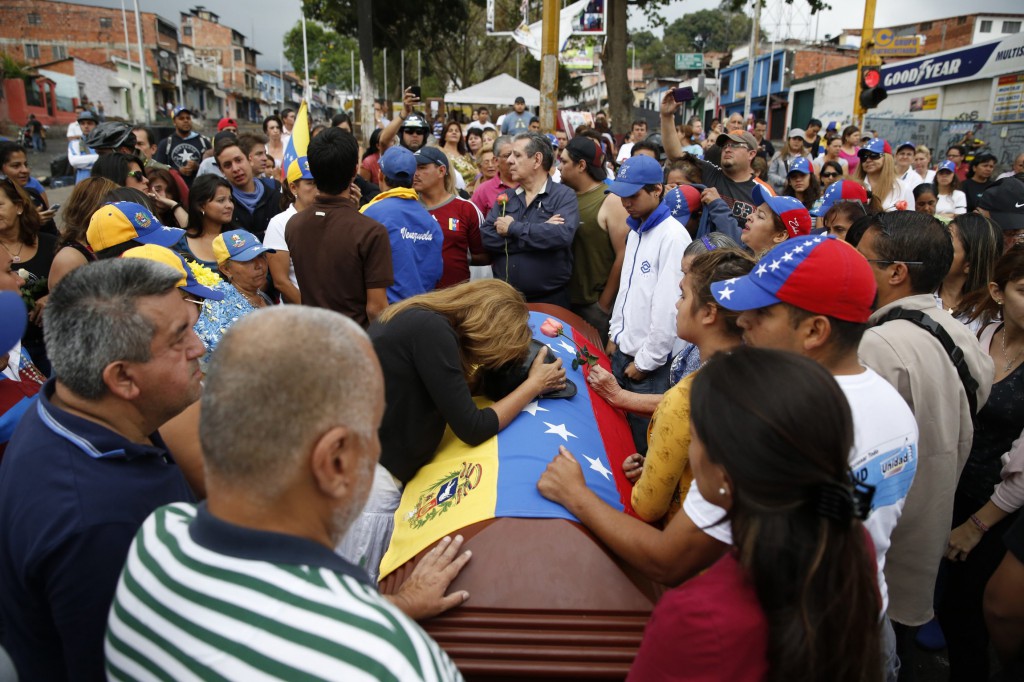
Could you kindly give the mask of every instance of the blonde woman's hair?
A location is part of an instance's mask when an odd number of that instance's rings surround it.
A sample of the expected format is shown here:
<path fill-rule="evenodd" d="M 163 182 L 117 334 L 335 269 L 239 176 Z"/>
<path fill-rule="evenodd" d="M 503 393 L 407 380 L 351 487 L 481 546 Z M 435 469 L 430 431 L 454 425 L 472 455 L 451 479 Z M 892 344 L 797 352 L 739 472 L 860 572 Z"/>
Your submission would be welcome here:
<path fill-rule="evenodd" d="M 897 176 L 893 156 L 887 153 L 882 154 L 882 167 L 879 173 L 879 182 L 871 182 L 871 189 L 873 196 L 878 198 L 880 203 L 895 190 L 897 186 Z M 867 176 L 862 161 L 857 168 L 857 178 L 863 185 Z"/>
<path fill-rule="evenodd" d="M 500 280 L 488 279 L 468 282 L 413 297 L 387 307 L 377 320 L 384 325 L 397 315 L 411 308 L 425 309 L 444 316 L 450 323 L 458 338 L 464 374 L 470 378 L 478 368 L 493 369 L 525 357 L 533 335 L 528 325 L 529 313 L 524 296 L 510 285 Z"/>

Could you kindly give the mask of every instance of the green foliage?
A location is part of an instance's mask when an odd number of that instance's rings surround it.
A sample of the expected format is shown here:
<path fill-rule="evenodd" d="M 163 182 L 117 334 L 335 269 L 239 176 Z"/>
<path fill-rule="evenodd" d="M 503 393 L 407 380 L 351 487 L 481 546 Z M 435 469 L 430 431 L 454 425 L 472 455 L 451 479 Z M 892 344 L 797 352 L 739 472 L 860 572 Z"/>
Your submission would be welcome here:
<path fill-rule="evenodd" d="M 308 21 L 306 30 L 309 59 L 310 77 L 316 79 L 318 84 L 345 88 L 349 87 L 351 79 L 351 54 L 355 56 L 356 76 L 358 80 L 358 46 L 355 39 L 340 35 L 335 31 L 314 21 Z M 284 35 L 284 55 L 292 65 L 295 72 L 301 75 L 303 71 L 303 46 L 301 21 Z"/>
<path fill-rule="evenodd" d="M 19 61 L 11 55 L 5 52 L 0 52 L 0 77 L 5 78 L 23 78 L 29 75 L 29 66 L 25 63 Z"/>
<path fill-rule="evenodd" d="M 680 17 L 664 28 L 664 38 L 659 39 L 648 30 L 631 35 L 635 47 L 637 63 L 650 67 L 655 76 L 675 76 L 674 55 L 678 53 L 703 52 L 727 52 L 749 41 L 752 20 L 741 13 L 719 10 L 703 10 Z M 632 59 L 630 53 L 626 59 Z"/>

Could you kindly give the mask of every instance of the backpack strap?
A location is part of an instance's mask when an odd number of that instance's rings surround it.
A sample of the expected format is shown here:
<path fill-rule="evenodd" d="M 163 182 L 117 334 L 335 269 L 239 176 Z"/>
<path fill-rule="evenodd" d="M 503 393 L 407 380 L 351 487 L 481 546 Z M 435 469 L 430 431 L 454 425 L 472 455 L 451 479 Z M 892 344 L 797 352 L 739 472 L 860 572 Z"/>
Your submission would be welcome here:
<path fill-rule="evenodd" d="M 962 350 L 955 342 L 946 330 L 935 320 L 920 310 L 908 310 L 898 307 L 893 309 L 878 322 L 878 326 L 894 320 L 905 320 L 912 323 L 928 332 L 938 340 L 947 354 L 956 370 L 967 395 L 972 418 L 977 414 L 977 392 L 979 385 L 971 373 Z"/>

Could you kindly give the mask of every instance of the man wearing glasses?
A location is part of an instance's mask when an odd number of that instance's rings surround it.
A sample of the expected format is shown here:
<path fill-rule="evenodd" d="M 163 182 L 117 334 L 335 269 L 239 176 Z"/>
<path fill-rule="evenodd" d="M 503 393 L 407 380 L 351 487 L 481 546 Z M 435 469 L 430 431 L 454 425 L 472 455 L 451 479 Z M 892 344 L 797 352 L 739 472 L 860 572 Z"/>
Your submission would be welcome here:
<path fill-rule="evenodd" d="M 945 226 L 930 216 L 908 210 L 877 214 L 856 247 L 871 265 L 878 288 L 876 308 L 858 348 L 860 361 L 890 382 L 910 405 L 919 428 L 918 468 L 899 523 L 893 533 L 884 571 L 889 591 L 889 612 L 897 637 L 897 648 L 902 666 L 915 667 L 911 657 L 917 628 L 933 618 L 934 582 L 947 545 L 958 478 L 970 451 L 974 432 L 972 417 L 986 402 L 993 382 L 993 363 L 969 329 L 936 304 L 933 293 L 947 274 L 953 259 L 953 247 Z M 920 311 L 923 322 L 939 330 L 964 355 L 958 364 L 968 375 L 965 382 L 941 341 L 930 331 L 899 315 L 900 310 L 913 315 Z"/>
<path fill-rule="evenodd" d="M 967 179 L 967 172 L 970 166 L 965 162 L 966 152 L 966 148 L 961 145 L 953 145 L 948 148 L 946 155 L 946 160 L 951 161 L 956 164 L 957 168 L 955 173 L 961 182 Z"/>
<path fill-rule="evenodd" d="M 513 137 L 509 135 L 504 135 L 497 138 L 492 146 L 498 166 L 498 172 L 493 178 L 478 185 L 471 198 L 472 203 L 476 205 L 483 216 L 487 216 L 499 196 L 503 194 L 510 197 L 519 184 L 512 179 L 509 160 L 513 152 Z"/>

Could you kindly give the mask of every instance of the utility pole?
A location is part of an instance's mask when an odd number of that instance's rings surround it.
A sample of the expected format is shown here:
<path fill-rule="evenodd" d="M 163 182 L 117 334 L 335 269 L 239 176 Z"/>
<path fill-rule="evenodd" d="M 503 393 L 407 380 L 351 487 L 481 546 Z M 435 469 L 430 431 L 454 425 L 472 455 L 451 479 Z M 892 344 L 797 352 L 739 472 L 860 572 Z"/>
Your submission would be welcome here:
<path fill-rule="evenodd" d="M 854 97 L 854 113 L 857 127 L 862 127 L 865 110 L 861 107 L 860 98 L 862 90 L 861 83 L 861 75 L 865 67 L 881 65 L 881 59 L 873 54 L 873 49 L 874 20 L 876 0 L 866 0 L 865 9 L 859 54 Z"/>
<path fill-rule="evenodd" d="M 303 95 L 307 102 L 307 112 L 310 105 L 311 107 L 311 85 L 309 76 L 308 59 L 308 52 L 306 26 L 306 21 L 303 11 L 302 16 L 303 55 L 304 57 L 304 64 L 305 86 Z"/>
<path fill-rule="evenodd" d="M 121 0 L 122 17 L 126 52 L 126 59 L 128 66 L 128 71 L 130 76 L 132 70 L 131 49 L 128 28 L 128 23 L 124 0 Z M 126 112 L 130 115 L 134 115 L 136 102 L 135 101 L 130 86 L 126 95 L 127 100 L 126 105 Z M 180 106 L 184 102 L 179 102 Z M 127 110 L 128 105 L 131 109 Z"/>
<path fill-rule="evenodd" d="M 757 48 L 759 40 L 759 25 L 762 0 L 754 0 L 754 11 L 748 55 L 748 68 L 745 99 L 743 116 L 745 121 L 751 112 L 751 96 L 753 88 L 754 74 L 754 69 L 757 53 Z M 874 0 L 867 0 L 871 2 Z"/>
<path fill-rule="evenodd" d="M 541 78 L 540 85 L 540 121 L 542 130 L 549 131 L 555 130 L 558 106 L 557 102 L 558 84 L 558 63 L 560 20 L 560 3 L 556 0 L 544 0 L 543 9 Z"/>
<path fill-rule="evenodd" d="M 360 63 L 360 99 L 361 103 L 359 117 L 363 144 L 368 145 L 370 136 L 376 125 L 374 114 L 374 91 L 372 25 L 372 14 L 373 4 L 372 0 L 358 0 L 358 19 Z"/>
<path fill-rule="evenodd" d="M 138 51 L 140 66 L 140 79 L 142 84 L 143 106 L 143 120 L 147 125 L 150 123 L 149 90 L 149 84 L 146 77 L 146 66 L 143 53 L 143 47 L 141 23 L 141 16 L 137 0 L 134 1 L 135 10 L 136 29 L 138 44 Z"/>

